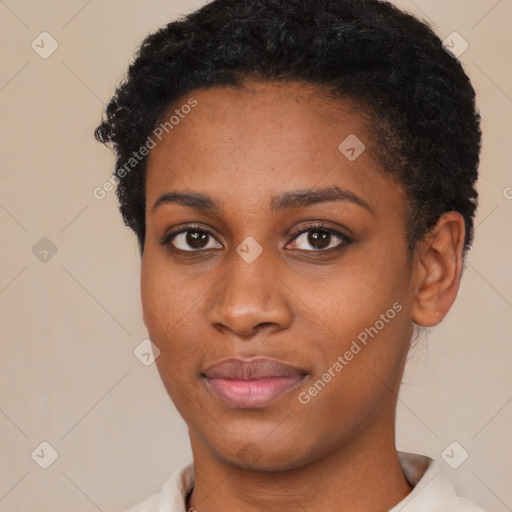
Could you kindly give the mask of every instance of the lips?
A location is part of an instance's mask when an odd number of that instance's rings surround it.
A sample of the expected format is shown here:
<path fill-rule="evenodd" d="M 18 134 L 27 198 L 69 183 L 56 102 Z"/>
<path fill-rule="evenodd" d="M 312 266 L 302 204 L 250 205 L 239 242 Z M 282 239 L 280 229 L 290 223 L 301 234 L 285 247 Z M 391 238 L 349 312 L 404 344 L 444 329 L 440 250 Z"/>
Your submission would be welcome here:
<path fill-rule="evenodd" d="M 203 372 L 206 377 L 210 379 L 219 378 L 225 379 L 248 380 L 260 379 L 276 377 L 290 377 L 296 375 L 305 375 L 307 372 L 299 368 L 287 365 L 277 360 L 268 358 L 260 358 L 247 360 L 231 358 L 223 360 L 208 368 Z"/>
<path fill-rule="evenodd" d="M 260 358 L 247 360 L 234 358 L 221 361 L 207 368 L 203 373 L 208 389 L 230 407 L 241 408 L 260 408 L 268 405 L 297 387 L 307 375 L 306 370 L 286 364 L 274 359 Z"/>

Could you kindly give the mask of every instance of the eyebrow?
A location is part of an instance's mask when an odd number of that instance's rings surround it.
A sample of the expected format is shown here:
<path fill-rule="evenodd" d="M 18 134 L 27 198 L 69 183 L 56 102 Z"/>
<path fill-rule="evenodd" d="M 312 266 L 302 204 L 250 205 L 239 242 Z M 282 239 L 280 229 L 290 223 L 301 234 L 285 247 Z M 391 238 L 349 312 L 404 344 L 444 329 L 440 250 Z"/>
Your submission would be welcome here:
<path fill-rule="evenodd" d="M 275 212 L 302 208 L 325 202 L 338 201 L 346 201 L 359 206 L 367 210 L 373 214 L 373 210 L 367 202 L 352 192 L 337 186 L 320 189 L 310 189 L 290 191 L 272 197 L 270 204 L 273 211 Z M 172 192 L 163 194 L 155 203 L 151 210 L 152 215 L 162 205 L 168 203 L 180 204 L 204 213 L 217 214 L 221 213 L 221 206 L 212 198 L 204 194 L 198 193 L 194 193 Z"/>

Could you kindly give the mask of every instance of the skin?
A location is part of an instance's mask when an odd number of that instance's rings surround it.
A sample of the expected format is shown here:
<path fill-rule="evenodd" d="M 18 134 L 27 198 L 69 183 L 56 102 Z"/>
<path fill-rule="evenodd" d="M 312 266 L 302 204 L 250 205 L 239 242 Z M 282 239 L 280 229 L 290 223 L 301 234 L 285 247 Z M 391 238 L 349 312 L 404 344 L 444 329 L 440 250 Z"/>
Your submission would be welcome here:
<path fill-rule="evenodd" d="M 321 89 L 302 83 L 250 82 L 240 89 L 225 87 L 196 91 L 174 103 L 169 113 L 193 96 L 199 104 L 150 152 L 147 168 L 146 199 L 146 233 L 141 276 L 143 315 L 151 340 L 161 349 L 156 365 L 169 395 L 188 426 L 194 460 L 195 486 L 187 506 L 202 512 L 305 510 L 387 511 L 412 491 L 397 460 L 394 425 L 397 396 L 414 324 L 432 326 L 440 322 L 451 307 L 460 284 L 465 223 L 459 213 L 447 212 L 411 255 L 407 250 L 406 229 L 407 199 L 400 186 L 390 180 L 372 154 L 371 134 L 353 103 L 343 100 L 327 102 Z M 265 407 L 251 410 L 231 408 L 211 394 L 200 374 L 205 367 L 226 357 L 271 357 L 305 370 L 309 374 L 298 388 Z M 396 302 L 403 308 L 307 405 L 298 400 L 299 393 L 308 390 L 366 328 L 372 326 Z M 371 210 L 347 200 L 329 201 L 273 212 L 269 203 L 274 195 L 297 190 L 319 189 L 334 186 L 347 190 L 364 200 Z M 219 211 L 211 214 L 171 201 L 152 208 L 162 194 L 173 192 L 206 194 L 219 203 Z M 352 238 L 349 244 L 332 234 L 328 246 L 337 249 L 319 249 L 307 234 L 295 235 L 318 222 Z M 177 231 L 190 222 L 211 233 L 199 251 L 181 235 L 162 245 L 161 240 L 170 230 Z M 355 134 L 367 148 L 355 161 L 349 161 L 337 147 L 349 134 Z M 248 237 L 254 238 L 264 251 L 250 264 L 235 249 Z"/>

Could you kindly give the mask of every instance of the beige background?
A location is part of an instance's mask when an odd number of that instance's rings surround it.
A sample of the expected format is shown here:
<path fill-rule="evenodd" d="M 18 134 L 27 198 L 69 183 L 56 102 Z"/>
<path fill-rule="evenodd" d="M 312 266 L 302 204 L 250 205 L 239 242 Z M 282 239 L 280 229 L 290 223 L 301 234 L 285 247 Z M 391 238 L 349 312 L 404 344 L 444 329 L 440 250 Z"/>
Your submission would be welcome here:
<path fill-rule="evenodd" d="M 0 0 L 0 40 L 2 56 L 0 74 L 0 139 L 1 157 L 0 219 L 2 234 L 0 289 L 2 352 L 0 363 L 0 511 L 5 512 L 122 511 L 159 489 L 172 472 L 191 457 L 186 427 L 166 395 L 154 365 L 145 367 L 132 352 L 147 335 L 141 316 L 139 292 L 139 258 L 135 238 L 123 225 L 113 191 L 101 202 L 91 192 L 107 180 L 113 168 L 113 156 L 92 138 L 103 108 L 145 34 L 204 3 L 181 0 L 60 0 Z M 510 65 L 512 0 L 399 0 L 396 4 L 430 21 L 442 39 L 457 30 L 470 45 L 460 57 L 477 90 L 483 120 L 484 142 L 479 189 L 481 196 L 474 250 L 470 252 L 459 298 L 447 319 L 426 336 L 411 355 L 399 401 L 397 435 L 398 448 L 424 453 L 438 460 L 458 491 L 491 511 L 512 510 L 511 364 L 512 356 L 512 245 L 511 241 L 512 187 L 511 159 L 512 77 Z M 48 59 L 42 59 L 30 46 L 43 30 L 49 32 L 60 46 Z M 458 469 L 452 469 L 440 456 L 445 448 L 456 440 L 470 456 Z M 41 262 L 31 249 L 45 236 L 57 247 L 57 253 Z M 48 460 L 49 449 L 32 453 L 45 440 L 58 452 L 58 459 L 46 470 L 34 462 Z"/>

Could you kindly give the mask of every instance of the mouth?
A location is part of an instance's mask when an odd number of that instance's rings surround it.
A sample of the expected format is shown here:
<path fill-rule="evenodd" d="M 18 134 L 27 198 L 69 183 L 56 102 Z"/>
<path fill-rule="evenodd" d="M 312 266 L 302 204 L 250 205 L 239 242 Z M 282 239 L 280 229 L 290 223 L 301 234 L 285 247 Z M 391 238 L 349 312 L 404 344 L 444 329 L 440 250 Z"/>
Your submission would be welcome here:
<path fill-rule="evenodd" d="M 220 398 L 226 405 L 235 408 L 262 408 L 270 404 L 298 387 L 308 374 L 303 369 L 288 365 L 274 359 L 263 358 L 246 360 L 240 359 L 226 359 L 206 369 L 201 375 L 205 380 L 206 385 L 216 398 Z"/>

